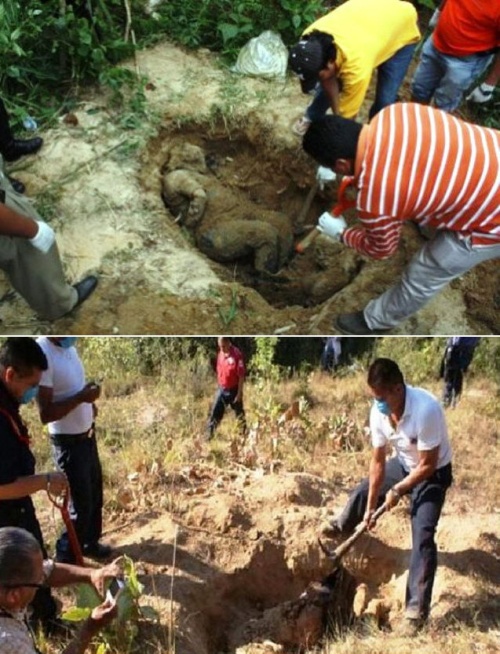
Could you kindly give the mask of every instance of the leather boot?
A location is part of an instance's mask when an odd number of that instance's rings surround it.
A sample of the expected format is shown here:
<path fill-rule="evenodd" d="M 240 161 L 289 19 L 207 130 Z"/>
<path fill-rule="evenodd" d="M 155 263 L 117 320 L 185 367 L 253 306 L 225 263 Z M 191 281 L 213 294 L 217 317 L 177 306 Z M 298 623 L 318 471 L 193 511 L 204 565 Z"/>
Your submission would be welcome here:
<path fill-rule="evenodd" d="M 13 162 L 26 155 L 34 154 L 39 151 L 43 144 L 43 139 L 39 137 L 25 140 L 14 139 L 4 147 L 2 154 L 5 160 L 9 162 Z"/>

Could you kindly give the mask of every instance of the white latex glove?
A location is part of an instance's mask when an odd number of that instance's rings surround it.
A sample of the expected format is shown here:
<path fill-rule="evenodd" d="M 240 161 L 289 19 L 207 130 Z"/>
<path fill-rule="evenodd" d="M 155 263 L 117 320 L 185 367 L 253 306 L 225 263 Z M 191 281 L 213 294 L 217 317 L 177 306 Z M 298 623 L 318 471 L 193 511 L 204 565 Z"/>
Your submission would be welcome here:
<path fill-rule="evenodd" d="M 435 28 L 438 22 L 441 12 L 439 9 L 436 9 L 433 14 L 429 22 L 429 26 L 432 30 L 433 29 Z"/>
<path fill-rule="evenodd" d="M 341 215 L 337 217 L 332 216 L 329 212 L 324 212 L 319 218 L 317 230 L 335 240 L 339 241 L 342 234 L 347 226 L 345 219 Z"/>
<path fill-rule="evenodd" d="M 44 253 L 47 253 L 55 241 L 55 233 L 53 229 L 46 223 L 42 221 L 37 221 L 38 227 L 38 231 L 34 238 L 29 239 L 30 243 L 37 249 Z"/>
<path fill-rule="evenodd" d="M 336 173 L 329 168 L 323 166 L 319 166 L 316 173 L 316 180 L 318 181 L 320 190 L 323 190 L 326 183 L 333 182 L 336 178 Z"/>
<path fill-rule="evenodd" d="M 495 86 L 484 82 L 479 85 L 468 95 L 466 99 L 473 102 L 478 103 L 484 103 L 489 101 L 492 97 Z"/>

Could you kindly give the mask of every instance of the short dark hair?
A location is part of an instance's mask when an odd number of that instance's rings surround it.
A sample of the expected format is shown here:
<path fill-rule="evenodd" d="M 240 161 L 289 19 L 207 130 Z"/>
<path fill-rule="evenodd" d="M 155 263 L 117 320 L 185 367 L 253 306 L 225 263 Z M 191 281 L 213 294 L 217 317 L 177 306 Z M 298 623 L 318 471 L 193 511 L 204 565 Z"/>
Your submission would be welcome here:
<path fill-rule="evenodd" d="M 27 337 L 10 337 L 5 340 L 0 349 L 0 366 L 3 370 L 8 367 L 13 367 L 20 375 L 29 375 L 35 368 L 42 371 L 48 370 L 48 363 L 45 354 L 39 345 L 33 338 Z"/>
<path fill-rule="evenodd" d="M 355 159 L 360 135 L 363 125 L 353 120 L 336 115 L 329 115 L 311 123 L 303 138 L 303 149 L 319 163 L 332 169 L 338 159 Z"/>
<path fill-rule="evenodd" d="M 325 68 L 330 60 L 336 60 L 337 50 L 333 35 L 317 30 L 313 30 L 301 37 L 302 40 L 317 41 L 321 46 L 323 54 L 323 62 L 320 70 Z"/>
<path fill-rule="evenodd" d="M 377 358 L 370 366 L 367 379 L 368 385 L 372 388 L 381 387 L 385 388 L 394 386 L 398 384 L 404 384 L 404 377 L 398 365 L 393 360 L 386 358 Z"/>
<path fill-rule="evenodd" d="M 29 532 L 24 529 L 13 527 L 4 527 L 0 529 L 0 585 L 31 583 L 36 572 L 33 559 L 34 555 L 42 551 L 40 545 L 34 536 Z"/>

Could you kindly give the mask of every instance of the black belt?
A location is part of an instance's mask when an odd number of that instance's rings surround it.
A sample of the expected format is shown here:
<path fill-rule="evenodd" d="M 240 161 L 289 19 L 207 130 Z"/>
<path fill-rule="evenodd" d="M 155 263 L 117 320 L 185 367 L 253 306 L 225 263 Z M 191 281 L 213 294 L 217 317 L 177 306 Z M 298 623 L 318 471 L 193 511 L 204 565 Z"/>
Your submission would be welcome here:
<path fill-rule="evenodd" d="M 85 441 L 93 436 L 94 432 L 92 427 L 85 432 L 81 433 L 73 434 L 51 434 L 51 440 L 54 445 L 59 446 L 66 446 Z"/>

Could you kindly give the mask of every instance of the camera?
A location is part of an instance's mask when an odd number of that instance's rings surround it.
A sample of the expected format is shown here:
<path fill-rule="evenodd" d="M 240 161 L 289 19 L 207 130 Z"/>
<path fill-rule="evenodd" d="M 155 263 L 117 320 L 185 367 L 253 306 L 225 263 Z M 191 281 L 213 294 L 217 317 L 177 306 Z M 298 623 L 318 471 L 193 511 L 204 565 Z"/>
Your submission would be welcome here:
<path fill-rule="evenodd" d="M 120 593 L 125 587 L 125 582 L 122 580 L 117 578 L 113 578 L 107 591 L 106 595 L 106 599 L 111 601 L 115 601 Z"/>

